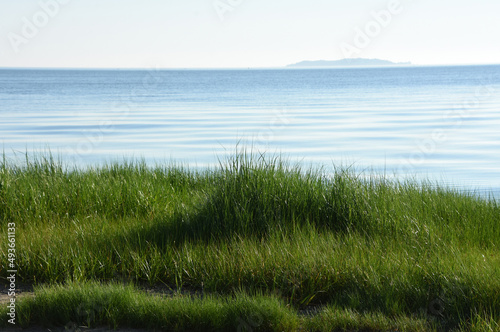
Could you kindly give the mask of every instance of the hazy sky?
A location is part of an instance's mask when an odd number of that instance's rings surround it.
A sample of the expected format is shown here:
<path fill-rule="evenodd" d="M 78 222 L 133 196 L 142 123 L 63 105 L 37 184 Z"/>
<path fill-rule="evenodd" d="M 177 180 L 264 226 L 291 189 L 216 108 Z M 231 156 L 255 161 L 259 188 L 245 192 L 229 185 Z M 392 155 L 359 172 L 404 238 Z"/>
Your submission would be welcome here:
<path fill-rule="evenodd" d="M 333 60 L 348 57 L 380 58 L 399 62 L 410 61 L 416 64 L 463 64 L 500 63 L 500 0 L 243 0 L 0 0 L 0 67 L 159 67 L 172 68 L 205 67 L 275 67 L 306 60 Z"/>

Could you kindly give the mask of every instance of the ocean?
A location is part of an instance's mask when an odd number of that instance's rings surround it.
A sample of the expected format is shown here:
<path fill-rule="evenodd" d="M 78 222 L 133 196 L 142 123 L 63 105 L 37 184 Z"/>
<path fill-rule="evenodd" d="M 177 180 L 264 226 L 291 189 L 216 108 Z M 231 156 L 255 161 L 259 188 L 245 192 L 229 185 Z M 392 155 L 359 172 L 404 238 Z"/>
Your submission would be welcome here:
<path fill-rule="evenodd" d="M 487 193 L 500 191 L 500 65 L 484 65 L 480 66 L 389 67 L 308 69 L 161 70 L 156 69 L 128 70 L 0 69 L 0 142 L 7 160 L 23 163 L 26 155 L 49 152 L 71 165 L 82 167 L 116 161 L 141 159 L 152 165 L 174 161 L 192 168 L 214 167 L 219 159 L 234 153 L 237 146 L 271 155 L 278 154 L 305 167 L 350 167 L 360 174 L 418 178 L 431 180 L 447 186 Z"/>

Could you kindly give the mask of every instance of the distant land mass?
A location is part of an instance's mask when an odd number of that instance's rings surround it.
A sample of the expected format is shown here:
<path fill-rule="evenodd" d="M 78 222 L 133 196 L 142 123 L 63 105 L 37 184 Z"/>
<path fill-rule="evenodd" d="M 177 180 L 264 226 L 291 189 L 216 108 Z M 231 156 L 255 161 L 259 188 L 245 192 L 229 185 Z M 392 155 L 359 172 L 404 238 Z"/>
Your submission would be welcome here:
<path fill-rule="evenodd" d="M 336 60 L 331 61 L 325 60 L 307 61 L 303 61 L 293 64 L 287 65 L 287 67 L 338 67 L 361 66 L 381 66 L 404 65 L 411 65 L 411 62 L 403 62 L 397 63 L 386 60 L 376 59 L 354 58 L 350 58 L 346 59 Z"/>

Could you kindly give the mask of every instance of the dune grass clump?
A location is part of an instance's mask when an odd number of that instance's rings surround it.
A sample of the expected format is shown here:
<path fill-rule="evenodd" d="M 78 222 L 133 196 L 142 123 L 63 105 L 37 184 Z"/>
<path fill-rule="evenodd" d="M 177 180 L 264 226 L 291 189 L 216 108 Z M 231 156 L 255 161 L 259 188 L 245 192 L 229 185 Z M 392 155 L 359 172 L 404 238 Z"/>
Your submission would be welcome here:
<path fill-rule="evenodd" d="M 206 191 L 204 201 L 195 212 L 194 217 L 187 220 L 191 225 L 191 229 L 186 232 L 197 238 L 209 238 L 213 240 L 228 239 L 236 235 L 244 237 L 248 236 L 263 237 L 275 232 L 290 233 L 297 229 L 310 226 L 333 231 L 345 231 L 354 225 L 360 226 L 363 221 L 362 202 L 357 200 L 356 191 L 361 188 L 347 172 L 337 173 L 333 180 L 325 177 L 317 170 L 303 171 L 298 165 L 292 166 L 276 157 L 269 160 L 261 154 L 258 158 L 242 153 L 222 164 L 213 181 L 213 189 Z"/>
<path fill-rule="evenodd" d="M 484 328 L 497 324 L 500 313 L 500 211 L 497 201 L 425 183 L 390 180 L 345 169 L 304 169 L 277 156 L 254 155 L 244 152 L 221 162 L 218 168 L 194 171 L 175 165 L 148 166 L 143 162 L 114 163 L 85 169 L 69 168 L 50 157 L 36 157 L 19 166 L 4 159 L 0 167 L 0 238 L 7 238 L 7 223 L 16 222 L 18 282 L 40 285 L 98 282 L 93 289 L 111 282 L 152 286 L 160 284 L 176 292 L 204 293 L 215 299 L 241 294 L 278 298 L 282 306 L 296 310 L 292 317 L 301 317 L 299 313 L 314 308 L 315 316 L 307 320 L 290 319 L 291 323 L 322 330 L 328 324 L 347 329 L 388 329 L 417 330 L 421 328 L 454 329 Z M 0 278 L 7 278 L 7 241 L 0 241 Z M 125 307 L 117 306 L 119 312 L 127 312 Z"/>
<path fill-rule="evenodd" d="M 17 325 L 23 327 L 33 325 L 51 327 L 64 327 L 68 330 L 75 330 L 82 326 L 92 328 L 106 326 L 111 328 L 126 327 L 176 331 L 244 331 L 249 327 L 262 331 L 274 331 L 293 330 L 297 328 L 299 319 L 295 312 L 283 305 L 282 301 L 274 297 L 256 296 L 251 297 L 242 293 L 231 296 L 216 297 L 211 295 L 201 298 L 179 294 L 167 296 L 155 296 L 146 294 L 129 285 L 86 283 L 70 283 L 48 287 L 39 287 L 35 289 L 35 296 L 24 300 L 17 307 L 18 314 Z M 9 326 L 3 322 L 0 322 L 0 326 Z"/>

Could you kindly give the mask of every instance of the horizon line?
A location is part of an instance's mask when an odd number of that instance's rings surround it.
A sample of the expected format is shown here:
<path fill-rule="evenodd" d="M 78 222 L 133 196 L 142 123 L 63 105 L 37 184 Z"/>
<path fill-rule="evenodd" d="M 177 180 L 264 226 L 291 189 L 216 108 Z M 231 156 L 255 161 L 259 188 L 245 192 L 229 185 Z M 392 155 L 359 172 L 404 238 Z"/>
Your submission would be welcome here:
<path fill-rule="evenodd" d="M 447 67 L 470 66 L 477 66 L 500 65 L 500 63 L 473 63 L 451 64 L 414 64 L 416 63 L 405 64 L 393 63 L 395 64 L 381 65 L 355 65 L 351 66 L 347 65 L 331 66 L 313 66 L 293 67 L 289 65 L 281 66 L 249 67 L 251 66 L 239 67 L 155 67 L 151 66 L 147 67 L 68 67 L 32 66 L 0 66 L 0 70 L 9 69 L 23 69 L 28 70 L 32 69 L 61 70 L 149 70 L 153 69 L 158 70 L 251 70 L 274 69 L 299 70 L 302 69 L 339 69 L 346 68 L 350 69 L 361 68 L 390 68 L 397 67 L 395 68 L 405 67 Z M 309 61 L 316 61 L 314 60 L 306 60 Z"/>

